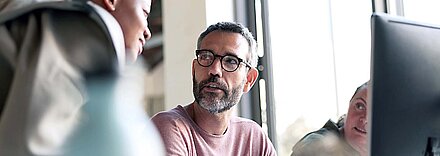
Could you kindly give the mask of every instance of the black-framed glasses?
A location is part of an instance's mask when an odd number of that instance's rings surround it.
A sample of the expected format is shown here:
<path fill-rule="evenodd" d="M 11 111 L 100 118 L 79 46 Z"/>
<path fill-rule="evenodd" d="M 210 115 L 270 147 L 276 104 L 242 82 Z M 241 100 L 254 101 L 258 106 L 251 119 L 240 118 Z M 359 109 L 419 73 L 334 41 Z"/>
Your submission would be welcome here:
<path fill-rule="evenodd" d="M 225 55 L 223 56 L 215 54 L 214 53 L 212 50 L 204 49 L 199 49 L 201 50 L 196 50 L 196 55 L 198 64 L 204 67 L 208 67 L 212 65 L 215 60 L 215 58 L 219 57 L 220 59 L 222 69 L 223 69 L 228 72 L 233 72 L 237 70 L 240 64 L 240 63 L 244 63 L 246 66 L 250 68 L 252 66 L 248 63 L 243 61 L 243 59 L 236 57 L 238 56 L 230 55 Z"/>

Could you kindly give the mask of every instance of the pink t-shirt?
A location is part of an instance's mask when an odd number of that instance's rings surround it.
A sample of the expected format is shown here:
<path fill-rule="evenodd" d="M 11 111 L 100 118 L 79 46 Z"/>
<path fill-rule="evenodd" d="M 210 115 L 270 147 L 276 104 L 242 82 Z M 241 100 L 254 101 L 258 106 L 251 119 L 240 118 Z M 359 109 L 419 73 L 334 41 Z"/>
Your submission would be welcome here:
<path fill-rule="evenodd" d="M 190 117 L 182 106 L 179 106 L 169 111 L 159 113 L 152 117 L 151 119 L 158 129 L 161 135 L 165 145 L 167 153 L 167 155 L 192 155 L 196 156 L 207 155 L 213 155 L 240 156 L 244 155 L 265 156 L 272 156 L 277 154 L 271 142 L 263 132 L 261 128 L 258 124 L 251 120 L 238 117 L 232 117 L 226 133 L 222 135 L 213 135 L 209 134 L 198 126 Z"/>

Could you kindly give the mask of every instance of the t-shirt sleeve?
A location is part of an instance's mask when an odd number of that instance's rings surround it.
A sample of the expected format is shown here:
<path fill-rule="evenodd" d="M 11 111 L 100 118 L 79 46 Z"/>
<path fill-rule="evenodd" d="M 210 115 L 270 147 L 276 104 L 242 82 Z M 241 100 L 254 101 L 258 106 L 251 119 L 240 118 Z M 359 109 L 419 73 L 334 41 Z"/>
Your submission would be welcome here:
<path fill-rule="evenodd" d="M 265 142 L 263 149 L 264 149 L 263 152 L 265 156 L 276 156 L 277 154 L 277 153 L 272 143 L 268 137 L 269 136 L 264 135 L 263 138 L 264 136 L 264 144 Z"/>
<path fill-rule="evenodd" d="M 240 126 L 245 126 L 243 127 L 237 127 L 233 128 L 238 130 L 234 133 L 238 133 L 236 134 L 246 133 L 247 128 L 250 128 L 252 139 L 249 139 L 249 141 L 252 141 L 252 148 L 245 150 L 251 150 L 253 154 L 250 155 L 272 156 L 276 156 L 278 154 L 277 153 L 271 141 L 268 136 L 264 133 L 260 125 L 259 125 L 253 121 L 251 121 L 247 119 L 241 122 L 245 124 L 240 124 Z"/>
<path fill-rule="evenodd" d="M 189 155 L 188 150 L 188 142 L 183 135 L 181 131 L 181 127 L 183 126 L 183 122 L 179 122 L 183 119 L 179 119 L 177 115 L 169 112 L 161 112 L 152 117 L 151 120 L 153 123 L 157 128 L 163 140 L 166 150 L 166 155 L 171 156 L 184 156 Z"/>

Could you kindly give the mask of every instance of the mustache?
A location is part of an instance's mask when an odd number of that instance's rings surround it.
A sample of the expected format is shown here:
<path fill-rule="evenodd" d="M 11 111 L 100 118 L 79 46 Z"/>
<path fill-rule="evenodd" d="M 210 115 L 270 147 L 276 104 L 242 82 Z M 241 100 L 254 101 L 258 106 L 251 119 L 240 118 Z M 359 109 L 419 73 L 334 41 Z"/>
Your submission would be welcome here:
<path fill-rule="evenodd" d="M 222 90 L 223 92 L 227 93 L 227 85 L 224 83 L 219 81 L 218 77 L 216 76 L 212 76 L 206 80 L 201 81 L 199 84 L 199 92 L 203 88 L 207 86 L 209 85 L 207 84 L 215 84 L 217 87 L 218 88 Z"/>

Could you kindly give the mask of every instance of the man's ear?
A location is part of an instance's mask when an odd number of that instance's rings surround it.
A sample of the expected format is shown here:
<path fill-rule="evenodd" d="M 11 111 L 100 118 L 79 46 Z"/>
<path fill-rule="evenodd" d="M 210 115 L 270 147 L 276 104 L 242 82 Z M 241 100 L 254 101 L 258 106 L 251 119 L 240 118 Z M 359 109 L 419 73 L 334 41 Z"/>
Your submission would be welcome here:
<path fill-rule="evenodd" d="M 196 73 L 195 72 L 194 66 L 196 62 L 196 59 L 193 59 L 192 64 L 192 74 Z"/>
<path fill-rule="evenodd" d="M 120 1 L 118 0 L 103 0 L 104 5 L 106 10 L 111 11 L 109 12 L 114 11 L 115 11 L 116 7 L 116 4 Z"/>
<path fill-rule="evenodd" d="M 250 68 L 247 74 L 246 81 L 243 88 L 243 92 L 245 93 L 249 91 L 252 87 L 256 81 L 258 77 L 259 74 L 256 68 Z"/>

